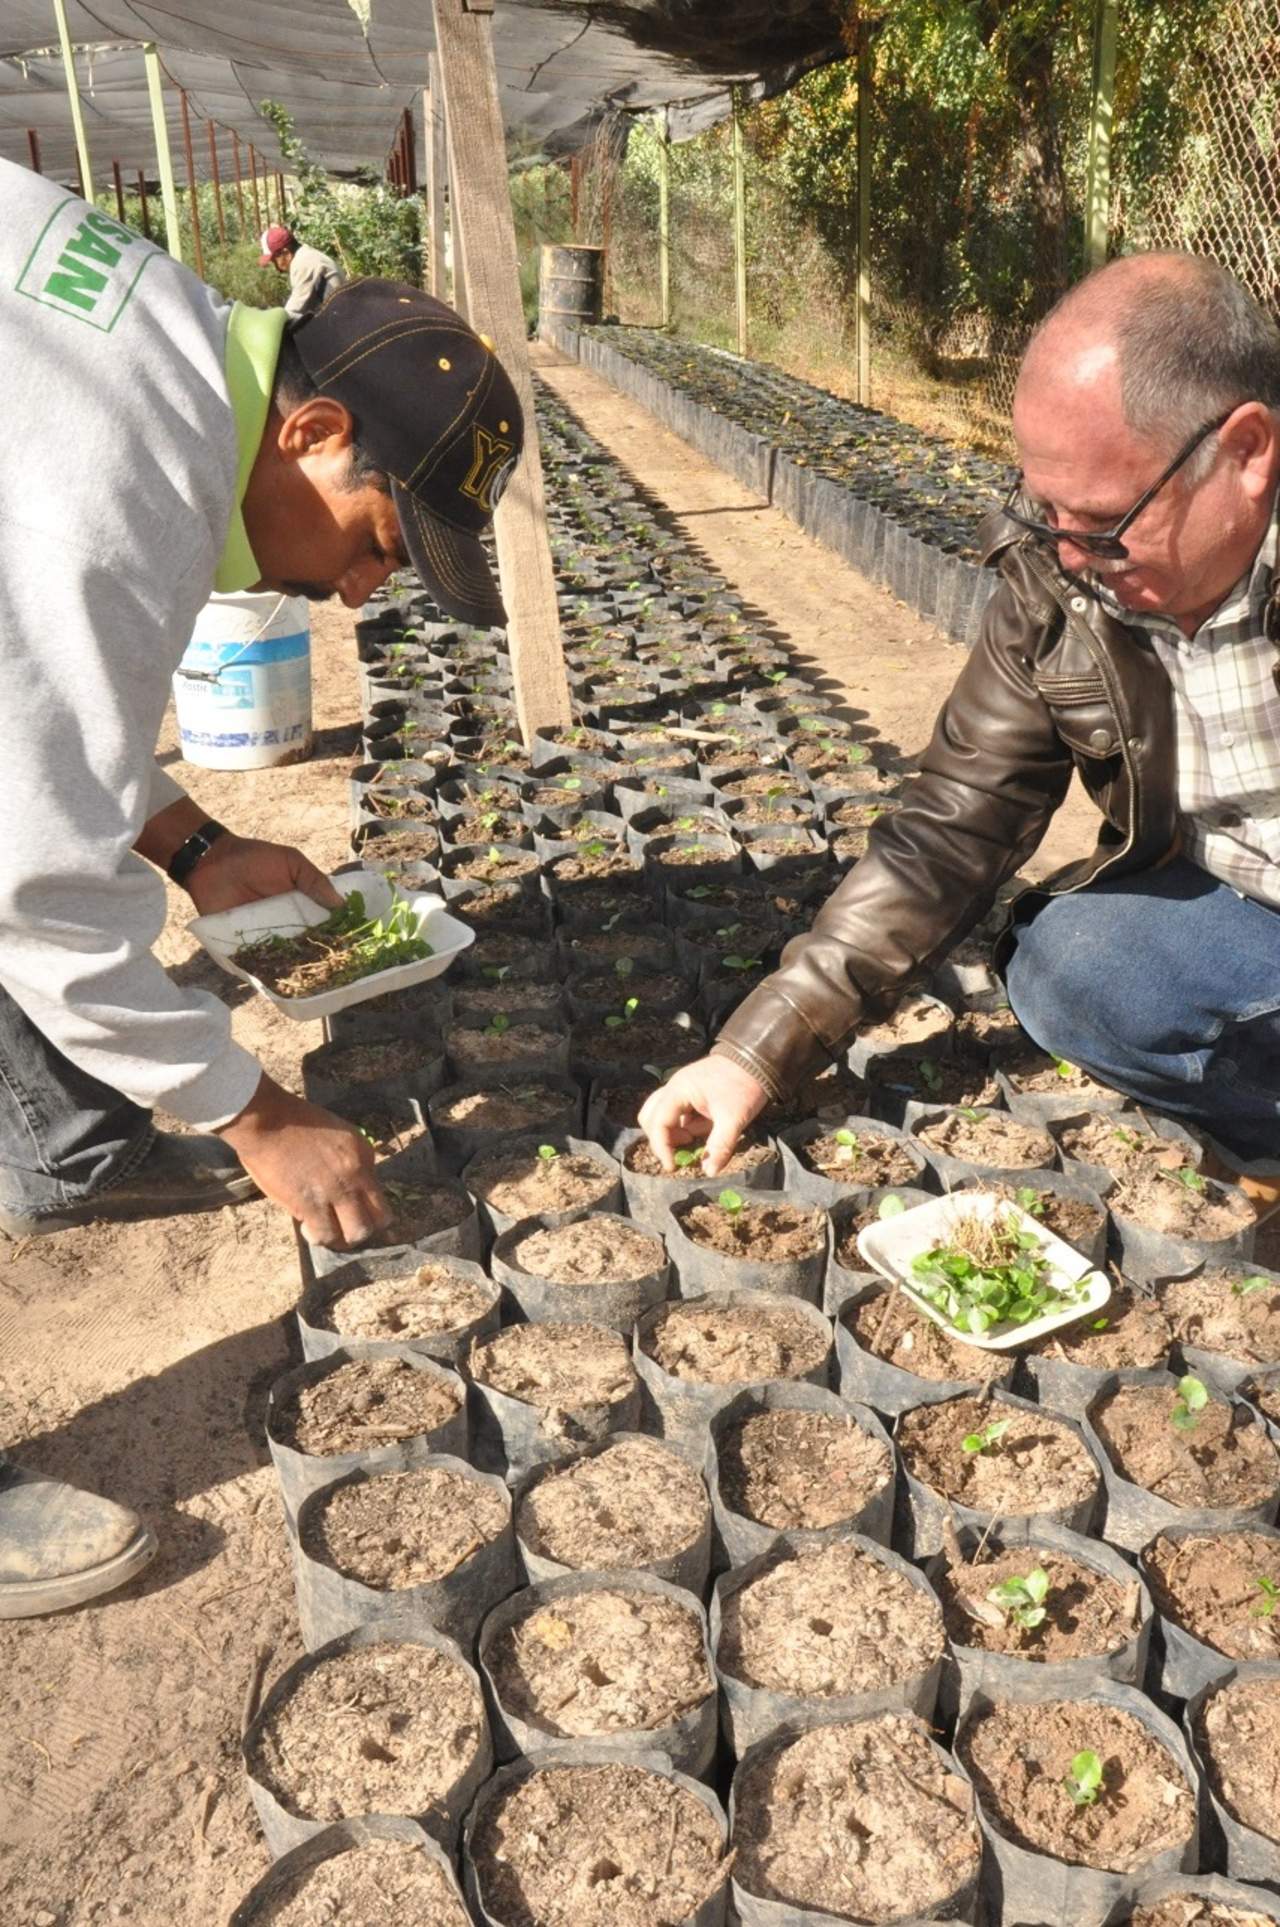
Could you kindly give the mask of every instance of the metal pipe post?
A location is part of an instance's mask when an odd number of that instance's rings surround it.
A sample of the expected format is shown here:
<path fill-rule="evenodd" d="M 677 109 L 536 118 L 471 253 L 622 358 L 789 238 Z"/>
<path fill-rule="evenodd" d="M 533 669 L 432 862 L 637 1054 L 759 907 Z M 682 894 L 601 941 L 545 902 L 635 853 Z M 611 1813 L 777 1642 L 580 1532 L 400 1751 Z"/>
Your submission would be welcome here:
<path fill-rule="evenodd" d="M 664 109 L 658 115 L 658 157 L 659 225 L 658 229 L 660 310 L 659 325 L 663 328 L 669 328 L 671 324 L 670 194 L 670 141 L 668 112 Z"/>
<path fill-rule="evenodd" d="M 256 149 L 253 143 L 249 143 L 249 156 L 251 191 L 254 213 L 255 230 L 260 233 L 264 231 L 259 196 Z"/>
<path fill-rule="evenodd" d="M 741 91 L 735 87 L 733 94 L 732 139 L 735 293 L 738 353 L 745 357 L 748 349 L 748 321 L 746 243 L 745 168 Z"/>
<path fill-rule="evenodd" d="M 68 30 L 64 0 L 53 0 L 75 138 L 83 195 L 86 200 L 93 201 L 94 195 L 90 159 L 76 72 L 74 53 Z"/>
<path fill-rule="evenodd" d="M 30 164 L 31 170 L 38 174 L 42 173 L 40 141 L 37 130 L 30 128 L 26 130 L 29 149 Z"/>
<path fill-rule="evenodd" d="M 225 249 L 227 242 L 227 238 L 221 187 L 215 123 L 210 119 L 206 122 L 210 155 L 211 173 L 220 246 Z"/>
<path fill-rule="evenodd" d="M 195 270 L 200 279 L 204 280 L 204 263 L 197 182 L 195 174 L 191 131 L 187 95 L 185 89 L 179 88 L 186 167 L 189 191 L 189 208 L 191 221 Z"/>
<path fill-rule="evenodd" d="M 155 141 L 165 223 L 168 253 L 176 260 L 182 260 L 181 233 L 158 54 L 154 43 L 144 43 L 143 50 Z"/>
<path fill-rule="evenodd" d="M 113 157 L 111 165 L 118 221 L 125 226 L 125 205 L 120 163 L 118 159 Z"/>
<path fill-rule="evenodd" d="M 144 237 L 150 240 L 152 236 L 147 192 L 144 171 L 140 167 L 137 171 L 137 188 L 140 205 L 140 215 L 141 227 Z"/>
<path fill-rule="evenodd" d="M 857 285 L 855 333 L 857 368 L 856 395 L 860 405 L 869 406 L 871 397 L 870 361 L 871 357 L 870 215 L 872 162 L 871 145 L 871 69 L 868 37 L 864 28 L 859 32 L 857 52 L 857 115 L 856 138 L 857 177 Z"/>
<path fill-rule="evenodd" d="M 247 225 L 242 173 L 240 146 L 238 134 L 234 129 L 232 133 L 233 151 L 233 161 L 239 221 L 239 234 L 238 238 L 242 239 Z"/>

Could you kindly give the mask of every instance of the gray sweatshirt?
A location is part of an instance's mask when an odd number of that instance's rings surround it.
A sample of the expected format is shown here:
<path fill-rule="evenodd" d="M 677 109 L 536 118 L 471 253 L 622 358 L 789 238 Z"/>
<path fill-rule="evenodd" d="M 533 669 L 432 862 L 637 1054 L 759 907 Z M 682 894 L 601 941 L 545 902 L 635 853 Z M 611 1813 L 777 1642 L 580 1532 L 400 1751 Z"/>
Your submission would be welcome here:
<path fill-rule="evenodd" d="M 321 251 L 306 244 L 300 244 L 293 254 L 289 270 L 290 292 L 284 304 L 286 315 L 292 320 L 302 319 L 323 305 L 327 298 L 347 279 L 337 263 Z"/>
<path fill-rule="evenodd" d="M 0 471 L 0 705 L 8 741 L 0 800 L 0 983 L 43 1034 L 82 1069 L 145 1107 L 161 1107 L 194 1126 L 226 1121 L 249 1102 L 261 1073 L 255 1058 L 231 1041 L 228 1011 L 211 994 L 177 988 L 151 953 L 167 912 L 164 880 L 130 849 L 144 822 L 183 793 L 152 761 L 173 673 L 210 592 L 248 587 L 259 577 L 238 508 L 263 429 L 284 314 L 235 308 L 161 251 L 48 180 L 0 161 L 0 417 L 6 428 Z"/>

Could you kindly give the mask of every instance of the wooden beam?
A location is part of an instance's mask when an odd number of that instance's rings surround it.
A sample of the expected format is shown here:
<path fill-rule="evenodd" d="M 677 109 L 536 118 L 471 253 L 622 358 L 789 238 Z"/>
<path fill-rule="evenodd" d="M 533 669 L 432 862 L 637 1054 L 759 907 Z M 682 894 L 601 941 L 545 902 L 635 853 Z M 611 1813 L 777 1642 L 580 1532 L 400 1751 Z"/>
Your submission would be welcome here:
<path fill-rule="evenodd" d="M 1110 157 L 1113 120 L 1117 41 L 1118 0 L 1095 0 L 1093 70 L 1085 207 L 1085 265 L 1089 270 L 1103 265 L 1107 259 L 1110 225 L 1111 175 Z"/>
<path fill-rule="evenodd" d="M 158 54 L 154 43 L 145 43 L 143 49 L 162 197 L 168 251 L 175 260 L 182 260 L 181 232 Z"/>
<path fill-rule="evenodd" d="M 112 168 L 113 182 L 118 220 L 123 227 L 126 223 L 124 193 L 119 159 L 113 158 L 111 164 Z"/>
<path fill-rule="evenodd" d="M 73 125 L 79 169 L 82 195 L 88 201 L 94 200 L 94 192 L 89 152 L 76 71 L 74 52 L 68 29 L 64 0 L 53 0 L 67 90 Z"/>
<path fill-rule="evenodd" d="M 658 239 L 659 255 L 659 326 L 669 328 L 671 323 L 670 198 L 670 140 L 668 111 L 664 109 L 657 114 L 659 211 Z"/>
<path fill-rule="evenodd" d="M 424 99 L 424 113 L 426 120 L 426 139 L 428 246 L 426 287 L 434 297 L 441 300 L 446 299 L 445 232 L 445 186 L 447 175 L 446 133 L 442 91 L 440 87 L 436 57 L 432 54 L 428 59 L 428 84 Z"/>
<path fill-rule="evenodd" d="M 210 157 L 211 173 L 220 246 L 225 250 L 227 243 L 227 235 L 221 189 L 216 129 L 214 122 L 210 118 L 206 123 Z"/>
<path fill-rule="evenodd" d="M 140 167 L 137 171 L 137 188 L 140 205 L 140 214 L 141 226 L 144 237 L 150 240 L 152 235 L 146 183 L 143 171 Z"/>
<path fill-rule="evenodd" d="M 739 355 L 746 357 L 748 350 L 748 326 L 744 141 L 741 91 L 735 87 L 733 91 L 732 135 L 733 185 L 733 227 L 737 348 Z"/>
<path fill-rule="evenodd" d="M 191 130 L 187 95 L 185 89 L 179 88 L 186 167 L 189 191 L 189 209 L 191 221 L 195 270 L 200 279 L 204 280 L 204 262 L 197 183 L 195 173 Z"/>
<path fill-rule="evenodd" d="M 583 158 L 581 152 L 576 152 L 570 159 L 570 210 L 572 239 L 576 243 L 580 240 L 581 186 L 583 167 Z"/>
<path fill-rule="evenodd" d="M 29 151 L 30 169 L 38 174 L 42 173 L 40 142 L 37 130 L 30 128 L 26 129 Z"/>
<path fill-rule="evenodd" d="M 488 1 L 433 0 L 435 36 L 449 132 L 455 232 L 464 236 L 464 274 L 470 320 L 489 337 L 516 389 L 526 424 L 523 454 L 500 501 L 495 521 L 499 573 L 508 616 L 508 639 L 519 725 L 527 744 L 540 727 L 569 724 L 572 717 L 547 525 L 543 482 L 494 54 L 491 16 L 476 10 Z"/>
<path fill-rule="evenodd" d="M 856 132 L 857 188 L 857 282 L 855 336 L 857 368 L 856 397 L 861 406 L 871 406 L 871 322 L 870 221 L 872 173 L 871 115 L 871 68 L 869 39 L 864 26 L 859 31 L 857 46 L 857 109 Z"/>
<path fill-rule="evenodd" d="M 242 172 L 241 154 L 238 133 L 233 129 L 232 134 L 234 175 L 239 219 L 239 238 L 243 238 L 247 224 Z"/>

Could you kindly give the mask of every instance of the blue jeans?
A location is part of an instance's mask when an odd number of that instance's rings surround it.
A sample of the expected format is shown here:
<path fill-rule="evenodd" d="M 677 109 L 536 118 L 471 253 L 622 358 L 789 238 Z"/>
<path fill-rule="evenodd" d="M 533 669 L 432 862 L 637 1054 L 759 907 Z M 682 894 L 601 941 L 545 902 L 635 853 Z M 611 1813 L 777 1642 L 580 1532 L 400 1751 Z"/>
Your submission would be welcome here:
<path fill-rule="evenodd" d="M 154 1139 L 150 1113 L 78 1069 L 36 1028 L 10 996 L 0 988 L 0 1206 L 14 1213 L 37 1214 L 80 1201 L 120 1183 L 145 1159 Z"/>
<path fill-rule="evenodd" d="M 1156 870 L 1112 880 L 1031 907 L 1016 920 L 1016 948 L 1005 971 L 1010 1003 L 1023 1026 L 1040 1046 L 1080 1066 L 1114 1089 L 1202 1128 L 1233 1164 L 1280 1164 L 1280 914 L 1240 895 L 1181 857 Z"/>

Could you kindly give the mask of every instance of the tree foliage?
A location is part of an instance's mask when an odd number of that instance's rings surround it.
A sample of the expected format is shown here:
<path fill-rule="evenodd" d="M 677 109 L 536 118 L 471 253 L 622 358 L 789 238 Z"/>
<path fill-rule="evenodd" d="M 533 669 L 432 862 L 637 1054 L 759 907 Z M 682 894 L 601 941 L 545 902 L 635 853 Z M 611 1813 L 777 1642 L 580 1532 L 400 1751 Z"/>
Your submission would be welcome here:
<path fill-rule="evenodd" d="M 281 151 L 296 182 L 296 198 L 289 222 L 300 239 L 335 258 L 348 274 L 378 276 L 420 284 L 422 264 L 421 204 L 417 197 L 401 197 L 369 171 L 350 184 L 335 182 L 311 155 L 296 133 L 292 118 L 280 103 L 264 99 L 259 109 L 275 130 Z"/>

